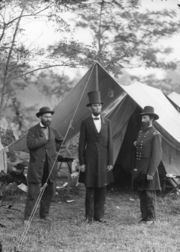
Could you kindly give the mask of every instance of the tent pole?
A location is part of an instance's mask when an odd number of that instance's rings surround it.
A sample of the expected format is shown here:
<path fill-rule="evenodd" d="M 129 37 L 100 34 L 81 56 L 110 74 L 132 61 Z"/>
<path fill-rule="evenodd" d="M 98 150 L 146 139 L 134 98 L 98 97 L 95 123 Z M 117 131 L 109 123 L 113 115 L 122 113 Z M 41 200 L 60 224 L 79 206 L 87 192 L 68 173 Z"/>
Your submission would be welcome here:
<path fill-rule="evenodd" d="M 96 61 L 95 65 L 96 63 L 96 90 L 99 90 L 99 82 L 98 69 L 98 63 Z"/>

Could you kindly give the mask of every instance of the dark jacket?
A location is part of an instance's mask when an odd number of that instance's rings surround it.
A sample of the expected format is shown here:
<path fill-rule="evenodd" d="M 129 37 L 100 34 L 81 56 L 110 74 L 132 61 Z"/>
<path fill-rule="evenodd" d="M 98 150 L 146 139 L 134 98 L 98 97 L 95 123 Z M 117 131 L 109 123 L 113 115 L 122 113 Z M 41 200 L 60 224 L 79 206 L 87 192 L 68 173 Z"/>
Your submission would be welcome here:
<path fill-rule="evenodd" d="M 112 182 L 112 172 L 107 172 L 107 165 L 113 165 L 113 153 L 112 138 L 111 125 L 109 120 L 101 118 L 101 130 L 98 134 L 92 116 L 90 116 L 82 122 L 80 130 L 79 147 L 79 161 L 80 165 L 84 164 L 86 165 L 86 169 L 85 173 L 80 173 L 80 182 L 84 182 L 87 187 L 102 187 L 106 186 L 110 182 Z"/>
<path fill-rule="evenodd" d="M 50 127 L 49 130 L 49 138 L 48 140 L 46 139 L 41 127 L 39 123 L 33 127 L 29 129 L 27 136 L 27 146 L 29 150 L 30 154 L 30 159 L 29 163 L 27 179 L 28 183 L 41 183 L 42 181 L 44 166 L 46 158 L 46 155 L 48 158 L 48 171 L 49 169 L 49 172 L 53 165 L 56 158 L 56 152 L 60 147 L 62 140 L 58 135 L 56 131 Z M 50 177 L 50 181 L 54 182 L 56 175 L 57 169 L 57 165 L 56 162 Z"/>
<path fill-rule="evenodd" d="M 158 167 L 162 158 L 161 136 L 159 132 L 153 127 L 150 127 L 145 130 L 140 130 L 138 136 L 136 144 L 136 168 L 137 170 L 135 178 L 135 182 L 138 190 L 159 190 L 161 189 L 158 170 Z M 153 180 L 147 181 L 147 175 L 149 175 L 153 176 Z"/>

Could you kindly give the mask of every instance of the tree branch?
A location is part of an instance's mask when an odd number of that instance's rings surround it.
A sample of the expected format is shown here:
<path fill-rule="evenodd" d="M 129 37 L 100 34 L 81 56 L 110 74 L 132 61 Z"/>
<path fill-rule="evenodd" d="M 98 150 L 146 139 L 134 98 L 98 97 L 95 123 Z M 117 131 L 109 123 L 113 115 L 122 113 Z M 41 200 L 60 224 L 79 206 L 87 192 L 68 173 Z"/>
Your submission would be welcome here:
<path fill-rule="evenodd" d="M 53 5 L 51 4 L 42 9 L 34 13 L 22 15 L 23 16 L 19 16 L 13 19 L 7 23 L 6 22 L 6 26 L 8 26 L 13 23 L 13 22 L 17 20 L 21 17 L 21 18 L 26 17 L 35 16 L 49 8 L 49 7 Z"/>
<path fill-rule="evenodd" d="M 4 98 L 7 82 L 7 78 L 9 67 L 10 62 L 12 53 L 14 46 L 17 33 L 19 28 L 19 23 L 20 25 L 21 18 L 25 9 L 25 5 L 24 5 L 21 11 L 21 13 L 17 22 L 13 36 L 12 43 L 11 41 L 11 46 L 9 51 L 6 64 L 3 77 L 3 81 L 2 85 L 3 84 L 1 92 L 0 109 L 0 119 L 1 117 L 1 116 L 3 108 Z"/>
<path fill-rule="evenodd" d="M 0 42 L 3 38 L 5 33 L 6 26 L 5 22 L 3 25 L 2 32 L 0 38 Z"/>
<path fill-rule="evenodd" d="M 102 36 L 102 29 L 101 31 L 102 27 L 102 13 L 104 5 L 104 0 L 102 0 L 100 4 L 100 8 L 99 19 L 99 24 L 98 28 L 97 41 L 98 45 L 97 58 L 98 58 L 101 52 L 102 48 L 101 42 Z"/>
<path fill-rule="evenodd" d="M 61 64 L 57 64 L 45 66 L 34 69 L 25 73 L 21 75 L 17 76 L 17 78 L 23 77 L 25 76 L 41 70 L 47 69 L 55 67 L 60 67 L 64 66 L 75 67 L 80 66 L 80 64 L 75 64 L 63 63 Z"/>

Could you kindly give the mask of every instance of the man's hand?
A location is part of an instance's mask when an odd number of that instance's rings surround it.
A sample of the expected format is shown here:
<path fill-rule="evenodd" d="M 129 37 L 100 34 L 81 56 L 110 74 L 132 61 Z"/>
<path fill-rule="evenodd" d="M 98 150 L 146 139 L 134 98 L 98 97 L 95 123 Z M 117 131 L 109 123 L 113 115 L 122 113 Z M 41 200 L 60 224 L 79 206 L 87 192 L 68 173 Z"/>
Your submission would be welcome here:
<path fill-rule="evenodd" d="M 71 175 L 71 177 L 72 179 L 77 178 L 79 173 L 77 172 L 73 172 Z"/>
<path fill-rule="evenodd" d="M 135 141 L 134 140 L 133 144 L 136 148 L 137 142 L 138 141 Z"/>
<path fill-rule="evenodd" d="M 81 165 L 80 164 L 80 168 L 79 166 L 81 172 L 85 172 L 86 168 L 85 164 Z"/>
<path fill-rule="evenodd" d="M 148 175 L 147 173 L 147 180 L 153 180 L 153 176 L 152 175 Z"/>
<path fill-rule="evenodd" d="M 9 147 L 7 146 L 5 146 L 4 149 L 5 152 L 9 152 Z"/>
<path fill-rule="evenodd" d="M 107 168 L 108 171 L 110 171 L 114 168 L 113 167 L 112 165 L 108 165 Z"/>

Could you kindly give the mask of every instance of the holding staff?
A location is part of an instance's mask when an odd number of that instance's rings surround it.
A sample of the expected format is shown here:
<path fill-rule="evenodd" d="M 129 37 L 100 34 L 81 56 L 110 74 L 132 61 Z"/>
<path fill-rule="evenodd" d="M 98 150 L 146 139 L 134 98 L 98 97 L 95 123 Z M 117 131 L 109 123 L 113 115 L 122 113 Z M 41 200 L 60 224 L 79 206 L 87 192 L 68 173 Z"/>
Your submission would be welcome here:
<path fill-rule="evenodd" d="M 40 122 L 31 128 L 29 130 L 27 136 L 27 145 L 29 149 L 30 154 L 30 158 L 27 177 L 28 187 L 28 191 L 27 198 L 24 215 L 24 219 L 25 225 L 28 220 L 32 212 L 33 208 L 35 204 L 41 188 L 47 182 L 47 186 L 42 196 L 40 203 L 40 218 L 48 220 L 49 210 L 52 198 L 54 194 L 54 184 L 56 176 L 57 168 L 56 163 L 53 168 L 53 165 L 56 160 L 56 151 L 58 151 L 62 142 L 62 140 L 54 129 L 50 127 L 53 111 L 48 107 L 42 107 L 36 115 L 40 120 Z"/>

